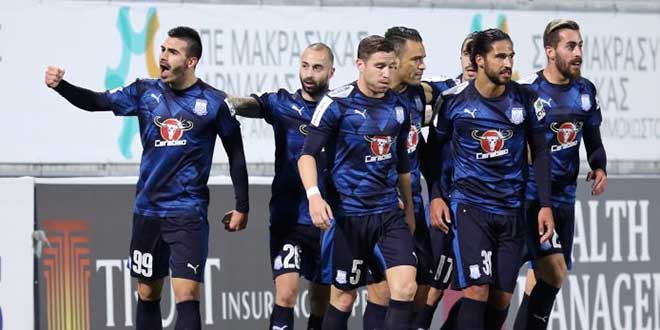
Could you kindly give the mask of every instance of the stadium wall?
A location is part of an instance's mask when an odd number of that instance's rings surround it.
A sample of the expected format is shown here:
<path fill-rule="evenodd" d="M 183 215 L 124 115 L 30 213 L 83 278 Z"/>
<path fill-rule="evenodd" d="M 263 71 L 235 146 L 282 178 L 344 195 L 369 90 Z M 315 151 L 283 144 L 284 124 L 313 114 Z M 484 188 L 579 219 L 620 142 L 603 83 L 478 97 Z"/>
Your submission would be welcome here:
<path fill-rule="evenodd" d="M 135 294 L 136 284 L 130 278 L 126 267 L 136 178 L 70 179 L 28 179 L 4 180 L 0 206 L 3 215 L 0 236 L 0 303 L 5 329 L 34 329 L 34 321 L 39 329 L 129 329 L 134 326 Z M 610 177 L 608 192 L 602 197 L 590 197 L 587 183 L 579 185 L 576 209 L 576 236 L 574 250 L 574 268 L 558 298 L 548 329 L 660 329 L 660 264 L 656 251 L 660 251 L 660 241 L 654 239 L 660 228 L 660 197 L 657 193 L 660 177 L 638 177 Z M 222 214 L 233 205 L 233 192 L 228 179 L 215 177 L 210 185 L 212 201 L 209 214 L 211 233 L 209 259 L 205 268 L 206 282 L 202 291 L 202 319 L 206 329 L 264 329 L 274 297 L 268 254 L 268 206 L 270 178 L 252 178 L 250 223 L 244 232 L 226 233 L 219 223 Z M 51 245 L 45 249 L 34 274 L 29 236 L 36 222 L 36 228 L 45 230 Z M 173 329 L 174 309 L 171 292 L 167 284 L 162 300 L 163 320 L 166 329 Z M 297 329 L 302 329 L 309 311 L 305 290 L 301 290 L 301 297 L 304 303 L 296 307 Z M 365 296 L 362 290 L 355 307 L 350 328 L 360 328 Z M 438 325 L 457 293 L 449 293 L 436 317 L 434 328 Z M 33 279 L 37 282 L 37 295 L 32 294 Z M 518 289 L 512 306 L 517 306 L 520 293 Z M 524 286 L 523 269 L 518 284 Z"/>
<path fill-rule="evenodd" d="M 234 95 L 247 95 L 254 92 L 271 91 L 281 87 L 294 90 L 299 86 L 297 67 L 301 51 L 308 43 L 319 41 L 327 42 L 335 50 L 337 71 L 331 85 L 335 87 L 355 79 L 354 60 L 358 41 L 366 35 L 378 33 L 393 25 L 405 25 L 418 28 L 425 40 L 429 76 L 456 76 L 459 72 L 459 47 L 467 32 L 496 26 L 508 32 L 514 40 L 516 53 L 514 76 L 524 77 L 546 64 L 540 36 L 546 23 L 552 18 L 565 17 L 577 20 L 581 25 L 585 43 L 583 73 L 597 85 L 603 113 L 602 136 L 611 161 L 660 162 L 660 92 L 660 20 L 658 14 L 599 12 L 525 11 L 518 10 L 364 7 L 256 6 L 152 3 L 77 2 L 73 1 L 9 6 L 0 12 L 0 69 L 7 78 L 0 81 L 0 90 L 8 96 L 0 98 L 0 112 L 10 125 L 4 125 L 5 149 L 0 155 L 0 164 L 21 165 L 49 164 L 62 167 L 75 164 L 136 164 L 139 160 L 141 147 L 135 118 L 114 118 L 110 113 L 91 114 L 74 108 L 43 84 L 44 68 L 51 63 L 67 68 L 66 80 L 97 90 L 112 89 L 131 83 L 138 77 L 158 76 L 157 54 L 168 29 L 176 25 L 189 25 L 200 30 L 205 49 L 198 70 L 199 76 L 213 85 Z M 252 164 L 267 164 L 273 161 L 274 147 L 272 130 L 264 121 L 241 119 L 248 161 Z M 225 152 L 216 152 L 215 164 L 226 164 Z M 658 171 L 660 166 L 652 166 L 651 171 Z"/>

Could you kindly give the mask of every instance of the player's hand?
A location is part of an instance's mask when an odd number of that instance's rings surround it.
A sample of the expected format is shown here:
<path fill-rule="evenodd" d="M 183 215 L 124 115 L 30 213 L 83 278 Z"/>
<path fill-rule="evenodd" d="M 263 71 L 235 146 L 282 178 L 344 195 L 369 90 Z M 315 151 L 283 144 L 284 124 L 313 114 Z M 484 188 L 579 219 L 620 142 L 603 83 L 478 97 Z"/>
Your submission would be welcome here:
<path fill-rule="evenodd" d="M 593 171 L 590 171 L 587 175 L 586 182 L 592 181 L 592 189 L 591 193 L 593 196 L 597 196 L 603 193 L 607 187 L 607 176 L 605 172 L 601 169 L 597 169 Z"/>
<path fill-rule="evenodd" d="M 443 199 L 438 197 L 431 200 L 430 207 L 430 213 L 431 225 L 436 228 L 447 234 L 449 230 L 448 226 L 451 222 L 450 214 L 449 209 L 447 205 Z"/>
<path fill-rule="evenodd" d="M 550 240 L 552 237 L 554 232 L 555 226 L 552 211 L 550 207 L 542 207 L 539 212 L 538 217 L 538 230 L 540 238 L 540 244 Z"/>
<path fill-rule="evenodd" d="M 323 230 L 329 229 L 331 225 L 331 222 L 334 218 L 332 211 L 330 207 L 322 197 L 318 194 L 309 197 L 309 210 L 312 221 L 314 225 Z"/>
<path fill-rule="evenodd" d="M 240 231 L 246 228 L 248 221 L 248 213 L 243 213 L 233 210 L 226 213 L 223 219 L 223 223 L 225 224 L 225 229 L 230 232 Z"/>
<path fill-rule="evenodd" d="M 65 70 L 61 68 L 52 66 L 48 66 L 45 73 L 45 82 L 48 87 L 53 88 L 57 87 L 63 78 L 64 74 L 65 74 Z"/>

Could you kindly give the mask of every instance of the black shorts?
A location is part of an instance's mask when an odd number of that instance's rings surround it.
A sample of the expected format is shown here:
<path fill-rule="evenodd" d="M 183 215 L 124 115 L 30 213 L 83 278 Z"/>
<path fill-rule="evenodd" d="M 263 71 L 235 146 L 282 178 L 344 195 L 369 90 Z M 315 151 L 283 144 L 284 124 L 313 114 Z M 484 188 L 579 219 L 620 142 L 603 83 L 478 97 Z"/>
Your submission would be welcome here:
<path fill-rule="evenodd" d="M 433 264 L 433 255 L 431 243 L 430 232 L 428 225 L 425 209 L 422 207 L 419 211 L 415 213 L 416 225 L 414 235 L 413 235 L 415 247 L 415 251 L 417 258 L 417 273 L 416 280 L 419 285 L 430 285 L 433 280 L 434 271 Z"/>
<path fill-rule="evenodd" d="M 310 281 L 319 283 L 320 279 L 319 265 L 320 259 L 320 241 L 321 233 L 320 229 L 311 224 L 309 225 L 293 223 L 295 224 L 275 224 L 270 226 L 270 249 L 271 265 L 274 279 L 280 275 L 294 272 Z"/>
<path fill-rule="evenodd" d="M 393 267 L 404 265 L 415 266 L 416 262 L 413 239 L 406 222 L 404 213 L 400 208 L 380 214 L 354 217 L 350 216 L 336 217 L 331 226 L 332 227 L 323 233 L 321 258 L 322 272 L 322 283 L 331 283 L 341 290 L 347 291 L 357 288 L 366 284 L 367 269 L 383 271 Z"/>
<path fill-rule="evenodd" d="M 416 227 L 413 237 L 414 241 L 415 254 L 417 258 L 417 269 L 416 282 L 421 285 L 431 285 L 434 277 L 434 263 L 431 243 L 431 239 L 429 235 L 429 229 L 425 210 L 423 208 L 415 213 Z M 367 277 L 367 284 L 378 283 L 386 279 L 385 278 L 384 269 L 377 268 L 379 269 L 369 269 Z"/>
<path fill-rule="evenodd" d="M 451 230 L 446 234 L 437 228 L 429 227 L 430 234 L 430 238 L 433 256 L 432 280 L 430 284 L 433 288 L 441 290 L 447 289 L 451 281 L 454 269 L 455 260 L 452 247 L 453 232 Z"/>
<path fill-rule="evenodd" d="M 202 216 L 165 217 L 153 217 L 134 214 L 130 247 L 129 264 L 132 277 L 150 281 L 167 277 L 171 268 L 172 278 L 182 278 L 192 280 L 203 283 L 205 264 L 208 254 L 208 247 L 209 225 L 207 219 Z"/>
<path fill-rule="evenodd" d="M 524 218 L 521 210 L 517 215 L 503 215 L 491 213 L 474 206 L 462 203 L 451 202 L 452 220 L 452 229 L 454 236 L 452 243 L 456 262 L 457 285 L 460 290 L 470 286 L 488 284 L 502 291 L 512 293 L 515 287 L 518 273 L 522 261 L 524 244 Z"/>
<path fill-rule="evenodd" d="M 527 257 L 530 261 L 532 269 L 536 267 L 536 260 L 554 254 L 563 254 L 568 270 L 572 269 L 572 251 L 574 238 L 575 214 L 575 209 L 574 205 L 566 205 L 559 207 L 552 206 L 552 211 L 555 224 L 555 231 L 552 239 L 541 244 L 538 232 L 538 214 L 540 207 L 538 201 L 526 201 L 526 241 L 528 253 L 531 254 Z"/>

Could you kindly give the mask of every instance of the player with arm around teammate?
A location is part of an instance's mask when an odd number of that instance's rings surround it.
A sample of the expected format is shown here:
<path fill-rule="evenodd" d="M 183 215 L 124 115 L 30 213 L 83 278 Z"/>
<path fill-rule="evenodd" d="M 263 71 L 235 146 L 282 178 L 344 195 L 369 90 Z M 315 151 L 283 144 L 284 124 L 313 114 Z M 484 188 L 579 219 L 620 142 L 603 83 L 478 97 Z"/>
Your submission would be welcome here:
<path fill-rule="evenodd" d="M 305 48 L 301 57 L 299 73 L 302 88 L 292 93 L 284 89 L 245 98 L 231 97 L 230 101 L 235 105 L 237 115 L 254 118 L 262 118 L 273 127 L 276 147 L 275 154 L 275 174 L 271 188 L 272 192 L 270 203 L 270 248 L 271 264 L 275 285 L 275 303 L 270 320 L 270 329 L 294 329 L 294 307 L 297 301 L 301 276 L 310 281 L 309 292 L 311 311 L 307 329 L 320 329 L 322 320 L 329 298 L 329 283 L 322 283 L 320 276 L 320 229 L 313 225 L 310 218 L 307 198 L 297 168 L 297 161 L 302 148 L 309 124 L 318 102 L 328 89 L 329 82 L 334 72 L 332 49 L 322 43 L 314 43 Z M 318 165 L 320 191 L 325 181 L 324 160 L 320 160 Z"/>

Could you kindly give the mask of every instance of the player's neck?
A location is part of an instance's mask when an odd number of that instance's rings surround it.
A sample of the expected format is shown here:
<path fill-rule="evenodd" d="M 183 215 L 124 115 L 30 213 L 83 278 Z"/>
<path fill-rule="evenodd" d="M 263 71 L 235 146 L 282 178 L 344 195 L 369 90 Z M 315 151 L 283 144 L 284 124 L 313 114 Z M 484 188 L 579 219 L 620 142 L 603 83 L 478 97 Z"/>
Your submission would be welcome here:
<path fill-rule="evenodd" d="M 393 78 L 389 88 L 396 92 L 401 93 L 405 91 L 407 89 L 408 85 L 407 83 L 402 80 L 397 78 Z"/>
<path fill-rule="evenodd" d="M 484 73 L 483 75 L 476 76 L 474 84 L 476 89 L 481 96 L 488 99 L 492 98 L 496 98 L 500 96 L 504 93 L 506 89 L 506 85 L 498 85 L 493 83 Z"/>
<path fill-rule="evenodd" d="M 197 81 L 197 77 L 196 77 L 193 72 L 192 74 L 185 74 L 182 78 L 182 79 L 177 81 L 173 81 L 169 83 L 169 87 L 173 90 L 184 90 L 190 87 L 196 83 Z"/>
<path fill-rule="evenodd" d="M 357 86 L 360 92 L 363 94 L 368 97 L 375 98 L 382 98 L 385 94 L 385 92 L 379 93 L 380 92 L 375 92 L 369 88 L 366 82 L 362 79 L 358 79 Z"/>
<path fill-rule="evenodd" d="M 303 99 L 304 100 L 310 102 L 318 102 L 319 100 L 325 93 L 320 93 L 316 95 L 313 95 L 307 92 L 303 89 L 301 89 L 301 95 Z"/>
<path fill-rule="evenodd" d="M 570 78 L 566 77 L 562 74 L 559 71 L 556 66 L 557 65 L 552 65 L 548 64 L 544 69 L 542 73 L 545 79 L 549 82 L 553 84 L 560 85 L 568 84 L 570 82 Z"/>

